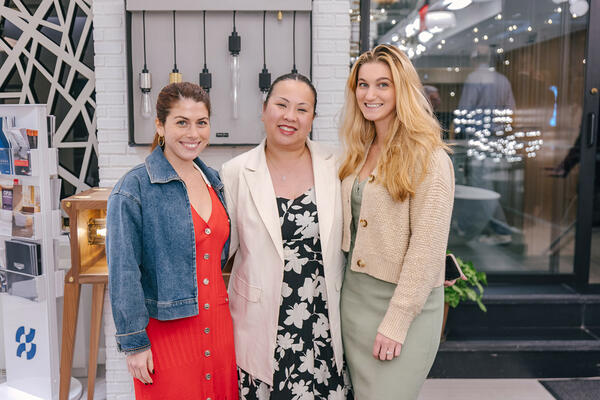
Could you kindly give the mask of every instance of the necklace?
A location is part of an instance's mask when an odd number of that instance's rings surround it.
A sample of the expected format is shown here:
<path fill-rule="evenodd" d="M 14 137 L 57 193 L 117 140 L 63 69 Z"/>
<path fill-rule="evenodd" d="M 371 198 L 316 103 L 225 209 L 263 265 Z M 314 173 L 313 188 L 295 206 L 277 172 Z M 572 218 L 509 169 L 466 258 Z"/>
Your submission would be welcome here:
<path fill-rule="evenodd" d="M 270 157 L 269 157 L 267 152 L 265 152 L 267 163 L 273 168 L 269 168 L 274 172 L 280 173 L 280 178 L 282 181 L 286 181 L 287 177 L 285 173 L 282 173 L 287 169 L 280 166 L 276 165 Z M 291 167 L 286 170 L 291 172 L 297 170 L 297 168 L 303 160 L 307 148 L 304 147 L 303 151 L 296 161 Z"/>

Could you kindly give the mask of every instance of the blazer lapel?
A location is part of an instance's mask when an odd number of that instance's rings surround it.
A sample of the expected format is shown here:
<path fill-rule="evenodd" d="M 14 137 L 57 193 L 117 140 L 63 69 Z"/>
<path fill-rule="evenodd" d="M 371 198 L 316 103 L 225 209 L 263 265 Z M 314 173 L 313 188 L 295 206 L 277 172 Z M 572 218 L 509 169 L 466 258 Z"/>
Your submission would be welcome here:
<path fill-rule="evenodd" d="M 264 150 L 265 140 L 254 150 L 254 154 L 248 159 L 244 173 L 245 178 L 255 206 L 267 230 L 282 261 L 284 260 L 281 230 L 276 198 L 271 179 L 267 166 Z"/>
<path fill-rule="evenodd" d="M 337 179 L 335 161 L 335 157 L 332 152 L 326 151 L 310 140 L 307 142 L 310 150 L 312 159 L 319 224 L 319 231 L 324 262 L 326 261 L 329 251 L 328 247 L 334 216 L 334 209 L 336 201 L 336 184 L 335 180 Z"/>

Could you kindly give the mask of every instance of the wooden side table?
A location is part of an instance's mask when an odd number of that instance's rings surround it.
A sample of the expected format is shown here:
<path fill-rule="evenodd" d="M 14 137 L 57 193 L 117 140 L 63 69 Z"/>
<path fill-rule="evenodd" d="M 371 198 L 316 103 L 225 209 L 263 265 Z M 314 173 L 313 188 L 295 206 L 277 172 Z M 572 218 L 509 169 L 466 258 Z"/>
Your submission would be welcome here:
<path fill-rule="evenodd" d="M 106 234 L 106 215 L 107 201 L 112 188 L 94 188 L 62 200 L 62 207 L 69 216 L 70 224 L 71 268 L 65 278 L 61 355 L 60 366 L 60 385 L 59 400 L 68 400 L 72 364 L 81 287 L 82 284 L 93 284 L 91 317 L 87 399 L 92 400 L 94 395 L 100 333 L 105 290 L 108 282 L 108 270 L 104 242 L 104 238 Z"/>

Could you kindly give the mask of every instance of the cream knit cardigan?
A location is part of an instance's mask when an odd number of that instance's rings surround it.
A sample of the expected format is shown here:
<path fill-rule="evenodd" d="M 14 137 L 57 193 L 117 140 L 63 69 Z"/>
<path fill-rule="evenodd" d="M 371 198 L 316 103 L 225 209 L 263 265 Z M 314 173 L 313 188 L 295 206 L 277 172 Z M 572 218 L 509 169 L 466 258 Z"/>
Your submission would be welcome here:
<path fill-rule="evenodd" d="M 378 333 L 403 344 L 412 320 L 420 313 L 432 289 L 443 284 L 445 268 L 445 257 L 454 197 L 454 174 L 451 160 L 442 148 L 432 154 L 425 177 L 416 190 L 415 195 L 402 202 L 394 201 L 385 187 L 380 184 L 374 174 L 370 176 L 363 192 L 360 215 L 351 263 L 351 269 L 397 285 L 385 315 L 378 328 Z M 345 178 L 342 182 L 343 215 L 344 219 L 342 249 L 347 252 L 350 246 L 351 204 L 351 191 L 356 175 L 352 175 Z"/>

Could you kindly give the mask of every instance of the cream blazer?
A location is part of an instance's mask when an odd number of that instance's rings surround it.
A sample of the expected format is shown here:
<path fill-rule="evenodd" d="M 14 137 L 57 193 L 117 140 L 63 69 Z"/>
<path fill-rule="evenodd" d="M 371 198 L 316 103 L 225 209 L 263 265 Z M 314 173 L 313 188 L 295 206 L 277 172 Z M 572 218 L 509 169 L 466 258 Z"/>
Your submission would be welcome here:
<path fill-rule="evenodd" d="M 274 359 L 283 275 L 284 257 L 280 223 L 275 194 L 265 156 L 265 139 L 259 146 L 225 163 L 221 171 L 221 177 L 225 187 L 225 196 L 231 221 L 231 236 L 230 257 L 235 256 L 229 283 L 229 304 L 233 320 L 236 357 L 238 366 L 251 375 L 272 386 L 274 369 Z M 336 152 L 314 141 L 306 140 L 312 159 L 319 224 L 319 233 L 322 249 L 332 346 L 338 370 L 341 374 L 343 358 L 339 303 L 345 257 L 341 251 L 342 231 L 343 226 L 340 182 L 337 176 Z"/>

